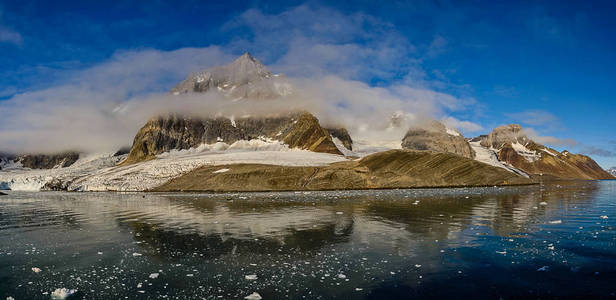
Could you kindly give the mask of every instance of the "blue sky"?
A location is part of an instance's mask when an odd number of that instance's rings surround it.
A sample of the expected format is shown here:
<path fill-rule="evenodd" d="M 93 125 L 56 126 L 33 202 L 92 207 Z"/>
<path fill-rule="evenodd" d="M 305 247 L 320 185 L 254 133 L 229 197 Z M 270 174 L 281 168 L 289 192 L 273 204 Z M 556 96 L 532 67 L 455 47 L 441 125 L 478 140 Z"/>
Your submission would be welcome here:
<path fill-rule="evenodd" d="M 251 52 L 274 70 L 292 76 L 332 76 L 397 93 L 405 86 L 434 92 L 429 101 L 434 117 L 454 119 L 467 137 L 487 133 L 495 126 L 515 122 L 527 127 L 559 150 L 566 149 L 589 154 L 604 167 L 616 166 L 616 120 L 616 80 L 613 71 L 616 67 L 616 4 L 609 1 L 576 2 L 554 1 L 416 1 L 362 1 L 339 3 L 312 1 L 207 1 L 118 1 L 111 4 L 99 1 L 0 1 L 0 108 L 5 105 L 5 111 L 29 103 L 46 103 L 60 87 L 81 85 L 79 79 L 99 69 L 104 74 L 114 62 L 122 61 L 127 67 L 122 76 L 148 76 L 146 71 L 134 72 L 148 63 L 165 65 L 163 61 L 173 61 L 173 66 L 146 69 L 164 74 L 117 93 L 100 93 L 101 98 L 114 97 L 113 101 L 122 101 L 144 94 L 166 91 L 189 72 L 224 62 L 246 51 Z M 27 117 L 0 124 L 6 131 L 18 127 Z M 98 89 L 89 87 L 82 98 L 93 98 L 90 94 Z M 101 77 L 91 77 L 93 81 L 114 81 Z M 43 95 L 37 99 L 23 95 Z"/>

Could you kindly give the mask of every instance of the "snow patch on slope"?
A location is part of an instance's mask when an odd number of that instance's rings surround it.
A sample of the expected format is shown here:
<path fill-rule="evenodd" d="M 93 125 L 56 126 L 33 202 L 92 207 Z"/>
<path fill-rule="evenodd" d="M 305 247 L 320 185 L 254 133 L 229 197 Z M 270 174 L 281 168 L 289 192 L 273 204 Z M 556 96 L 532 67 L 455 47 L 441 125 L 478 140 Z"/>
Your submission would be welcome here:
<path fill-rule="evenodd" d="M 334 143 L 338 150 L 345 156 L 359 156 L 354 151 L 350 150 L 344 146 L 344 143 L 339 139 L 335 137 L 331 136 Z"/>
<path fill-rule="evenodd" d="M 446 128 L 446 133 L 453 136 L 460 136 L 460 133 L 458 132 L 454 129 L 447 127 Z"/>
<path fill-rule="evenodd" d="M 480 145 L 480 140 L 475 142 L 469 142 L 472 148 L 475 152 L 475 160 L 479 161 L 486 164 L 502 168 L 509 171 L 523 176 L 529 178 L 528 174 L 522 171 L 500 161 L 499 161 L 497 156 L 494 150 L 486 148 Z"/>
<path fill-rule="evenodd" d="M 520 155 L 529 162 L 533 162 L 539 160 L 541 156 L 535 151 L 533 150 L 528 149 L 525 145 L 523 145 L 516 141 L 516 143 L 511 143 L 513 149 Z"/>

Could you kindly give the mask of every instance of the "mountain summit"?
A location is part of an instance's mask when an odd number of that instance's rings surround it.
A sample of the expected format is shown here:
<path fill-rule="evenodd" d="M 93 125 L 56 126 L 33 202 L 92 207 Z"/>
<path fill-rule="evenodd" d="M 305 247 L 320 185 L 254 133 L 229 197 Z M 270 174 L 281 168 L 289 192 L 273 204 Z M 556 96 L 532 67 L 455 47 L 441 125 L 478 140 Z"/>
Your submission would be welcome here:
<path fill-rule="evenodd" d="M 198 93 L 215 91 L 232 100 L 251 99 L 271 99 L 288 95 L 292 92 L 292 88 L 284 76 L 278 74 L 274 74 L 264 65 L 257 59 L 247 52 L 231 63 L 223 66 L 214 67 L 203 71 L 192 73 L 183 81 L 172 89 L 171 93 L 175 95 L 190 93 Z"/>

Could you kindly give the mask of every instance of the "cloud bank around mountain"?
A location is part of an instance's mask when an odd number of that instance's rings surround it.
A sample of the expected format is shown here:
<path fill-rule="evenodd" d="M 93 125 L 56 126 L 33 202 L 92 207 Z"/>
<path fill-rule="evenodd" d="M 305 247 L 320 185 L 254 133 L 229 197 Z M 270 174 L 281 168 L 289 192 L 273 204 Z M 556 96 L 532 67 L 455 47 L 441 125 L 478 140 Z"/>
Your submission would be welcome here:
<path fill-rule="evenodd" d="M 22 93 L 0 103 L 3 112 L 0 121 L 0 151 L 19 152 L 55 152 L 69 149 L 90 152 L 113 151 L 122 146 L 130 145 L 137 130 L 153 115 L 168 112 L 198 112 L 202 114 L 233 113 L 235 108 L 212 95 L 192 97 L 171 97 L 166 92 L 191 72 L 228 63 L 248 49 L 275 73 L 284 73 L 299 92 L 299 96 L 287 100 L 295 105 L 315 112 L 323 123 L 346 126 L 354 134 L 368 138 L 377 135 L 381 138 L 400 140 L 406 129 L 383 131 L 389 127 L 392 114 L 403 115 L 407 125 L 429 118 L 441 119 L 465 132 L 476 132 L 483 129 L 480 125 L 468 120 L 459 120 L 452 114 L 473 110 L 478 104 L 476 99 L 454 95 L 436 88 L 425 76 L 426 72 L 421 65 L 422 58 L 446 51 L 446 41 L 440 38 L 427 49 L 415 46 L 391 25 L 366 14 L 359 13 L 347 15 L 330 8 L 302 5 L 272 16 L 257 9 L 251 9 L 222 25 L 220 30 L 234 37 L 227 43 L 199 48 L 185 48 L 169 51 L 152 49 L 120 50 L 107 60 L 86 69 L 73 71 L 56 85 L 45 88 Z M 271 110 L 284 109 L 270 103 L 267 107 Z"/>

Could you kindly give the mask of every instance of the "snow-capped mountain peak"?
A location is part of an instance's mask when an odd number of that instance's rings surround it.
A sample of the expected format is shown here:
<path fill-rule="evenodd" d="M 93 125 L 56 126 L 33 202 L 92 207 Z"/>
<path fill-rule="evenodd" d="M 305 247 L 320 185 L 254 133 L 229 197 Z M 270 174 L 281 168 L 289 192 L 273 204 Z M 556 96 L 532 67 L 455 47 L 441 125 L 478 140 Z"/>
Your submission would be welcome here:
<path fill-rule="evenodd" d="M 183 81 L 171 90 L 172 94 L 177 95 L 187 93 L 197 93 L 215 91 L 232 100 L 251 99 L 270 99 L 291 94 L 293 89 L 284 76 L 274 74 L 264 65 L 257 59 L 247 52 L 231 63 L 223 66 L 214 67 L 203 71 L 192 73 Z"/>

